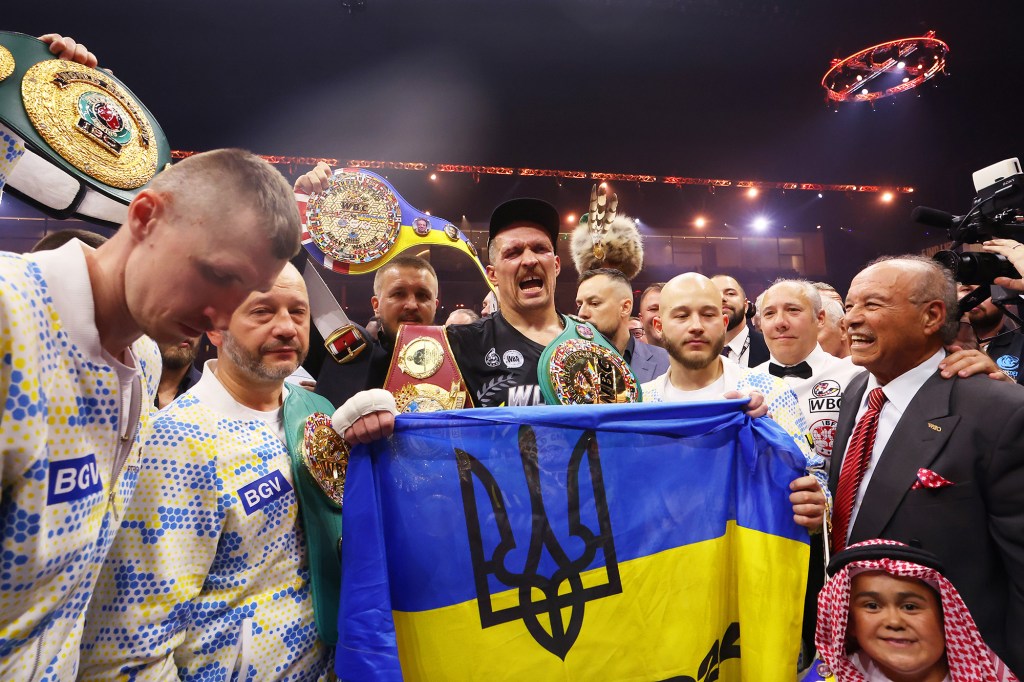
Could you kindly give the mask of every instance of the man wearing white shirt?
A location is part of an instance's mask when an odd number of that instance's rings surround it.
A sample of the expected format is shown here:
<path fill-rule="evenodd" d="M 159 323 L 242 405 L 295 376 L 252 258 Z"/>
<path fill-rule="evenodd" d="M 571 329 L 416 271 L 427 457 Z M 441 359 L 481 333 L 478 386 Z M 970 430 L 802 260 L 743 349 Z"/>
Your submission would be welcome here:
<path fill-rule="evenodd" d="M 746 314 L 749 306 L 744 290 L 736 278 L 726 275 L 715 275 L 710 279 L 722 292 L 722 307 L 728 318 L 726 338 L 722 354 L 743 367 L 755 367 L 768 360 L 769 354 L 763 335 L 747 322 Z"/>
<path fill-rule="evenodd" d="M 821 296 L 810 282 L 799 280 L 778 280 L 764 292 L 761 310 L 761 327 L 771 355 L 770 360 L 754 368 L 781 378 L 796 394 L 806 419 L 816 452 L 828 462 L 831 458 L 833 441 L 841 403 L 841 395 L 852 378 L 864 370 L 847 359 L 840 359 L 825 352 L 818 344 L 818 335 L 826 321 Z"/>
<path fill-rule="evenodd" d="M 915 255 L 873 262 L 855 277 L 849 290 L 845 320 L 853 363 L 869 370 L 853 379 L 844 395 L 830 470 L 830 484 L 834 497 L 832 550 L 871 538 L 893 539 L 931 551 L 943 561 L 949 578 L 962 595 L 988 645 L 1019 675 L 1024 669 L 1024 392 L 1016 386 L 980 376 L 943 378 L 949 367 L 943 348 L 956 334 L 956 287 L 950 274 L 933 261 Z"/>

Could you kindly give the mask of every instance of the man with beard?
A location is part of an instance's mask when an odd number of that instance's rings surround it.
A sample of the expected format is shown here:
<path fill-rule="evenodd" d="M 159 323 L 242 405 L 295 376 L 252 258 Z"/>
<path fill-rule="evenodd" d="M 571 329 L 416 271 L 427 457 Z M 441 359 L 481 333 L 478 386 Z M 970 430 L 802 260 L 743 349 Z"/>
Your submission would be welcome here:
<path fill-rule="evenodd" d="M 315 391 L 336 405 L 342 404 L 359 391 L 384 386 L 390 364 L 399 327 L 403 324 L 429 325 L 433 323 L 438 303 L 438 283 L 436 274 L 429 262 L 419 257 L 408 255 L 399 255 L 375 272 L 371 304 L 380 326 L 375 336 L 362 329 L 366 338 L 370 339 L 368 346 L 360 355 L 341 365 L 328 356 L 323 361 Z"/>
<path fill-rule="evenodd" d="M 1007 324 L 1004 313 L 989 298 L 968 312 L 966 316 L 980 349 L 988 354 L 996 363 L 1003 375 L 1007 378 L 1018 383 L 1024 384 L 1024 374 L 1020 368 L 1021 357 L 1024 353 L 1024 334 Z M 978 285 L 959 284 L 958 289 L 958 300 L 978 289 Z"/>
<path fill-rule="evenodd" d="M 723 312 L 721 291 L 708 277 L 695 273 L 685 273 L 670 280 L 661 291 L 661 311 L 653 323 L 661 335 L 670 358 L 670 366 L 666 373 L 642 386 L 644 402 L 699 402 L 720 400 L 730 391 L 748 392 L 753 389 L 763 394 L 770 416 L 791 435 L 807 459 L 809 474 L 790 483 L 794 518 L 797 523 L 812 530 L 822 528 L 826 506 L 827 476 L 823 469 L 824 461 L 808 447 L 805 420 L 794 393 L 781 381 L 767 373 L 748 369 L 722 359 L 721 352 L 724 347 L 729 316 Z"/>
<path fill-rule="evenodd" d="M 193 366 L 198 350 L 199 337 L 192 337 L 177 343 L 158 343 L 162 362 L 162 371 L 155 404 L 158 409 L 162 409 L 198 382 L 203 374 Z"/>
<path fill-rule="evenodd" d="M 601 332 L 627 362 L 638 382 L 645 383 L 666 372 L 669 364 L 668 355 L 664 349 L 649 345 L 633 337 L 630 328 L 630 316 L 633 300 L 629 280 L 618 270 L 603 268 L 583 272 L 578 279 L 579 284 L 576 299 L 579 318 L 590 322 Z"/>
<path fill-rule="evenodd" d="M 746 316 L 749 305 L 744 290 L 736 279 L 728 275 L 721 274 L 713 276 L 711 280 L 721 291 L 723 311 L 728 315 L 727 333 L 723 350 L 724 355 L 743 367 L 755 367 L 768 360 L 770 354 L 762 334 L 756 330 L 747 321 Z"/>
<path fill-rule="evenodd" d="M 438 281 L 435 271 L 428 261 L 416 256 L 400 254 L 375 271 L 371 303 L 378 326 L 373 330 L 355 325 L 367 341 L 367 347 L 358 355 L 340 364 L 321 350 L 323 339 L 316 329 L 312 330 L 312 340 L 317 348 L 306 368 L 317 378 L 315 391 L 336 405 L 340 405 L 360 391 L 383 388 L 391 361 L 400 324 L 433 324 L 438 304 Z M 319 163 L 314 169 L 302 175 L 294 183 L 294 192 L 307 195 L 325 191 L 330 185 L 332 170 L 326 163 Z"/>
<path fill-rule="evenodd" d="M 284 381 L 299 365 L 307 352 L 310 315 L 305 283 L 297 270 L 288 264 L 267 293 L 252 293 L 232 315 L 226 330 L 207 333 L 218 350 L 218 359 L 207 361 L 201 380 L 157 416 L 145 447 L 138 488 L 104 568 L 87 621 L 80 679 L 193 680 L 234 677 L 250 679 L 328 679 L 332 651 L 316 634 L 306 536 L 298 527 L 299 507 L 285 427 L 292 428 L 292 411 L 310 406 L 319 411 L 331 411 L 325 400 L 298 388 L 287 389 Z"/>

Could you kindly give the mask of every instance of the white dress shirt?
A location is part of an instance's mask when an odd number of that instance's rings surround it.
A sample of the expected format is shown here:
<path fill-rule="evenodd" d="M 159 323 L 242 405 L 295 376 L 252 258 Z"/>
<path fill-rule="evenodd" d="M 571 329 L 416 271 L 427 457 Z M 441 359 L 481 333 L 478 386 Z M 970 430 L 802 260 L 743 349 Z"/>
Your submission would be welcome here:
<path fill-rule="evenodd" d="M 938 369 L 940 363 L 945 357 L 945 350 L 940 348 L 936 353 L 920 364 L 891 381 L 882 388 L 886 398 L 881 410 L 871 458 L 856 496 L 847 533 L 847 542 L 856 520 L 862 500 L 880 456 L 912 399 L 924 384 Z M 868 380 L 854 424 L 858 422 L 866 411 L 870 392 L 880 384 L 872 374 Z"/>

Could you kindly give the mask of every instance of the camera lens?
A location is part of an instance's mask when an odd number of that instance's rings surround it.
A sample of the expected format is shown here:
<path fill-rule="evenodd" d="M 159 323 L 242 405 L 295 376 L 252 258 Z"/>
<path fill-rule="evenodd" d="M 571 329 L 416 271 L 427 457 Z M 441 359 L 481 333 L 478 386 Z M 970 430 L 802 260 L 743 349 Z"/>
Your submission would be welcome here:
<path fill-rule="evenodd" d="M 955 280 L 963 284 L 990 284 L 998 277 L 1006 277 L 1020 280 L 1021 274 L 1003 255 L 977 252 L 966 252 L 961 254 L 951 251 L 940 251 L 933 256 L 934 259 L 952 272 Z"/>

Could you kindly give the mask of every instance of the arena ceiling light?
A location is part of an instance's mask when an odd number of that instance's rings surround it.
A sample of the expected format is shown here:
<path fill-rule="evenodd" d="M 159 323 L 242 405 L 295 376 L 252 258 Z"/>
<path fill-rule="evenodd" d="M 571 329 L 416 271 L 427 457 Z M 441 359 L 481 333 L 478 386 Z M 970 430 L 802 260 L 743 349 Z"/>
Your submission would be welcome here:
<path fill-rule="evenodd" d="M 906 38 L 881 43 L 859 51 L 843 59 L 835 59 L 821 81 L 829 101 L 838 103 L 862 101 L 871 102 L 912 90 L 934 77 L 944 72 L 949 46 L 935 37 L 935 31 L 930 31 L 923 36 Z"/>

